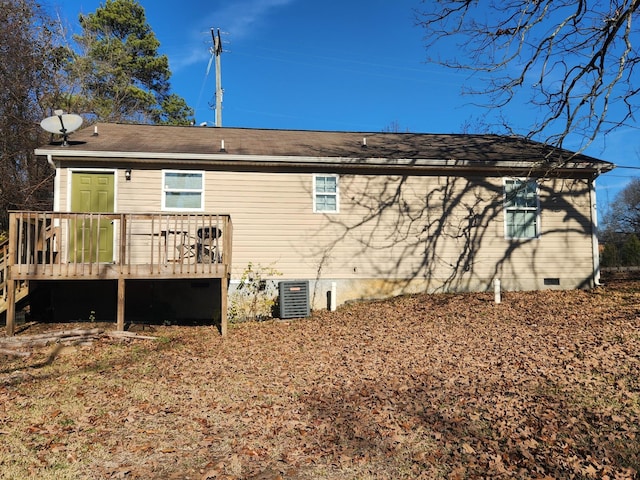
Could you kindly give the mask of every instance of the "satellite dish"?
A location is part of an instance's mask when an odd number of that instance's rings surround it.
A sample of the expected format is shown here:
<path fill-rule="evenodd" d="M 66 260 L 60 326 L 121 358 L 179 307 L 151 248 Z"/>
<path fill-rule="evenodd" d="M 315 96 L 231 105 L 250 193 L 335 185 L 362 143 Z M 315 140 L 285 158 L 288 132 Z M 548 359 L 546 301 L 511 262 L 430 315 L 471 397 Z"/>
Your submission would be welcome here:
<path fill-rule="evenodd" d="M 56 110 L 56 115 L 48 117 L 42 120 L 40 124 L 42 128 L 48 132 L 55 134 L 61 134 L 63 137 L 63 146 L 67 146 L 67 138 L 68 134 L 76 130 L 81 126 L 83 121 L 82 117 L 76 114 L 64 114 L 60 111 Z"/>

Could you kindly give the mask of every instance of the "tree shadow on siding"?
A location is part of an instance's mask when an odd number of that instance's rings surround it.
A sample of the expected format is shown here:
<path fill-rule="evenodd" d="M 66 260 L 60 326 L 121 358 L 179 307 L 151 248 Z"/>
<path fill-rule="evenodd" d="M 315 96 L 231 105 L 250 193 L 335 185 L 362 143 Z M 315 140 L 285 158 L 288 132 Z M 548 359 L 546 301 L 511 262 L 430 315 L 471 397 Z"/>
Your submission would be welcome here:
<path fill-rule="evenodd" d="M 406 174 L 381 176 L 372 172 L 361 174 L 347 173 L 340 176 L 341 213 L 324 215 L 334 235 L 313 254 L 319 259 L 318 279 L 324 278 L 330 264 L 345 250 L 350 252 L 350 259 L 344 259 L 362 267 L 356 278 L 368 277 L 393 280 L 403 292 L 419 279 L 424 281 L 426 292 L 489 289 L 496 278 L 507 276 L 517 288 L 520 277 L 531 280 L 544 275 L 543 267 L 547 262 L 544 256 L 554 249 L 565 249 L 554 253 L 556 259 L 571 254 L 577 239 L 581 239 L 582 249 L 591 242 L 592 223 L 588 180 L 544 178 L 539 181 L 541 232 L 538 238 L 505 239 L 503 191 L 502 177 L 460 176 L 421 176 Z M 589 261 L 591 268 L 580 284 L 581 288 L 591 286 L 593 279 L 591 253 L 582 260 Z M 373 258 L 380 259 L 384 250 L 389 252 L 389 260 L 362 266 Z M 554 222 L 550 225 L 545 223 L 553 214 Z M 579 271 L 584 272 L 585 266 L 581 265 Z"/>

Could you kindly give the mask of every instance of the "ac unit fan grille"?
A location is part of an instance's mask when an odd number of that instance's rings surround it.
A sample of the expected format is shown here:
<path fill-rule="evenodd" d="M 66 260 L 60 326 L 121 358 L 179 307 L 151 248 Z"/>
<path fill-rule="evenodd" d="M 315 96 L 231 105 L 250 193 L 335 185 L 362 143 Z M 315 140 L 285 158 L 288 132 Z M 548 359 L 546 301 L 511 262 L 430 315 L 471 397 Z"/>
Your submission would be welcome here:
<path fill-rule="evenodd" d="M 299 318 L 310 316 L 309 294 L 309 281 L 284 281 L 279 283 L 280 318 L 284 319 L 289 318 Z"/>

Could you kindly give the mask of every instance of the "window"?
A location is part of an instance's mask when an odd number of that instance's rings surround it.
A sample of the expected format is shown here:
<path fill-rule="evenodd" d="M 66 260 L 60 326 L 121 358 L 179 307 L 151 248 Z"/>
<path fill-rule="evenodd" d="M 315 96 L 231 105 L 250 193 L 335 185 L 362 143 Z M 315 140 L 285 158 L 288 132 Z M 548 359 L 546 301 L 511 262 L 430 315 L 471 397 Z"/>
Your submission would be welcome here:
<path fill-rule="evenodd" d="M 163 210 L 203 210 L 204 192 L 203 186 L 204 182 L 204 172 L 192 171 L 163 171 L 163 191 L 162 206 Z"/>
<path fill-rule="evenodd" d="M 537 184 L 536 180 L 510 179 L 506 179 L 504 183 L 505 228 L 506 238 L 536 238 L 539 233 L 539 208 Z"/>
<path fill-rule="evenodd" d="M 335 213 L 339 211 L 339 196 L 338 175 L 314 175 L 314 212 L 329 213 Z"/>

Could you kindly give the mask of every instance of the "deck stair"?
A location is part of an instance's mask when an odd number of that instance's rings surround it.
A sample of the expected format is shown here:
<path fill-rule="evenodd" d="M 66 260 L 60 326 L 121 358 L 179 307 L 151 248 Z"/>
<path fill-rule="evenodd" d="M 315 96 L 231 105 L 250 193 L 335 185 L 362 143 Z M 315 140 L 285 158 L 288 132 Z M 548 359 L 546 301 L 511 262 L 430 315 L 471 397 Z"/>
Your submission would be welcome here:
<path fill-rule="evenodd" d="M 8 270 L 7 266 L 8 246 L 9 241 L 6 239 L 0 242 L 0 316 L 7 310 L 7 282 L 6 282 Z M 27 281 L 18 283 L 18 288 L 16 292 L 16 302 L 19 302 L 27 297 L 29 293 L 28 283 Z"/>

